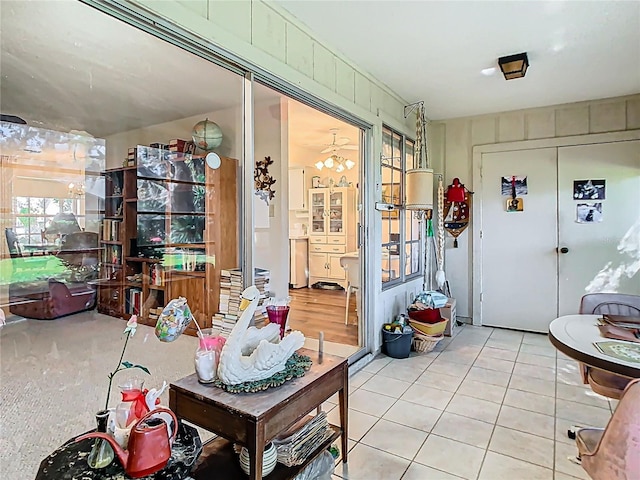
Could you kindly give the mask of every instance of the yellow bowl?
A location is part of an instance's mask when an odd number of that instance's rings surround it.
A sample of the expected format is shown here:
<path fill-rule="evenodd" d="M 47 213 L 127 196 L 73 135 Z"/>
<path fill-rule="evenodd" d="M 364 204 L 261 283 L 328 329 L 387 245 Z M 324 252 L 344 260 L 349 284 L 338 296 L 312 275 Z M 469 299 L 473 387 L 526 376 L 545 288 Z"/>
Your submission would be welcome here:
<path fill-rule="evenodd" d="M 409 322 L 412 328 L 421 333 L 428 335 L 437 335 L 441 334 L 445 331 L 448 320 L 447 318 L 442 321 L 437 323 L 431 324 L 416 321 L 409 319 Z"/>

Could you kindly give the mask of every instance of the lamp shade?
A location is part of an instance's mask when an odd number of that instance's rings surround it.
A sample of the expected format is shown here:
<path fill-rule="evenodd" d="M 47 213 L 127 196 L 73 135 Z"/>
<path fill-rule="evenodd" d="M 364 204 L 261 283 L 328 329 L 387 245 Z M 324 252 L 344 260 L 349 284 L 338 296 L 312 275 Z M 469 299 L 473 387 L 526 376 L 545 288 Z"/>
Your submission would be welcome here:
<path fill-rule="evenodd" d="M 405 208 L 409 210 L 425 210 L 433 208 L 433 170 L 426 168 L 407 170 L 405 179 L 406 191 Z"/>

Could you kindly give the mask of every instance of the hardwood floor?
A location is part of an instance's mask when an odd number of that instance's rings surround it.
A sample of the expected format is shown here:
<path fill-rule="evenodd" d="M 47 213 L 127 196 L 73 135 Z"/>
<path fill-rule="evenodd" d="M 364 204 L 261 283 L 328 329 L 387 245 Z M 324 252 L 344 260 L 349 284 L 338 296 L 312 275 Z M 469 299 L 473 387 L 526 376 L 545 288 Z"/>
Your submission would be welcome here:
<path fill-rule="evenodd" d="M 289 319 L 289 328 L 301 331 L 306 337 L 317 339 L 320 331 L 324 331 L 324 339 L 329 342 L 358 346 L 358 320 L 356 314 L 356 294 L 351 294 L 349 313 L 349 325 L 344 324 L 346 295 L 345 290 L 329 290 L 305 288 L 290 289 L 288 293 L 291 297 Z"/>

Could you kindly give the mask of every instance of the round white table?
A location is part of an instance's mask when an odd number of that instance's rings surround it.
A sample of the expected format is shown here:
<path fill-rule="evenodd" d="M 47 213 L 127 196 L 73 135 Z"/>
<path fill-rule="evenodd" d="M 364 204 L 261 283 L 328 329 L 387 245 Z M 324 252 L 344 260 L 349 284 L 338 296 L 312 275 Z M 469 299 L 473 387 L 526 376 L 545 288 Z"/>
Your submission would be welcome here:
<path fill-rule="evenodd" d="M 597 349 L 594 343 L 603 341 L 618 342 L 624 344 L 631 343 L 602 337 L 596 325 L 598 320 L 603 315 L 566 315 L 552 321 L 549 327 L 549 338 L 551 342 L 559 351 L 572 358 L 589 366 L 632 378 L 640 378 L 640 362 L 627 361 L 604 354 Z"/>

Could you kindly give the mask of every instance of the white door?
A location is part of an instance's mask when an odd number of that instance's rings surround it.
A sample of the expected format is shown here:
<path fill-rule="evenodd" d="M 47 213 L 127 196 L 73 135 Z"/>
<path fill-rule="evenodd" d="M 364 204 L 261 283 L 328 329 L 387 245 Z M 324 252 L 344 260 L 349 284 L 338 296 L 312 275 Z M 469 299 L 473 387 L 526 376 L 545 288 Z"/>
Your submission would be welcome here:
<path fill-rule="evenodd" d="M 640 141 L 482 154 L 482 214 L 481 305 L 482 324 L 530 331 L 547 332 L 549 323 L 558 316 L 578 312 L 580 299 L 590 284 L 598 292 L 608 283 L 608 291 L 640 294 L 640 281 L 638 275 L 638 233 L 640 225 Z M 527 175 L 528 194 L 523 196 L 523 212 L 507 212 L 506 199 L 500 192 L 501 176 Z M 597 186 L 597 180 L 605 180 L 605 199 L 574 199 L 574 180 L 586 185 L 587 180 Z M 578 204 L 587 205 L 580 207 L 580 222 L 578 222 Z"/>
<path fill-rule="evenodd" d="M 535 331 L 545 331 L 549 321 L 556 317 L 557 307 L 557 256 L 555 250 L 557 243 L 556 204 L 556 148 L 482 154 L 482 226 L 481 295 L 482 324 Z M 501 195 L 501 177 L 526 174 L 529 194 L 523 196 L 523 212 L 507 212 L 507 202 L 512 197 Z"/>
<path fill-rule="evenodd" d="M 588 287 L 594 291 L 614 291 L 619 293 L 640 294 L 640 229 L 640 141 L 628 141 L 595 145 L 564 147 L 558 148 L 559 232 L 559 246 L 569 251 L 559 254 L 559 315 L 576 313 L 582 296 Z M 604 199 L 592 198 L 601 196 L 601 189 L 593 189 L 574 196 L 574 180 L 592 180 L 591 185 L 597 186 L 600 180 L 604 180 Z M 580 223 L 576 216 L 580 204 Z"/>

